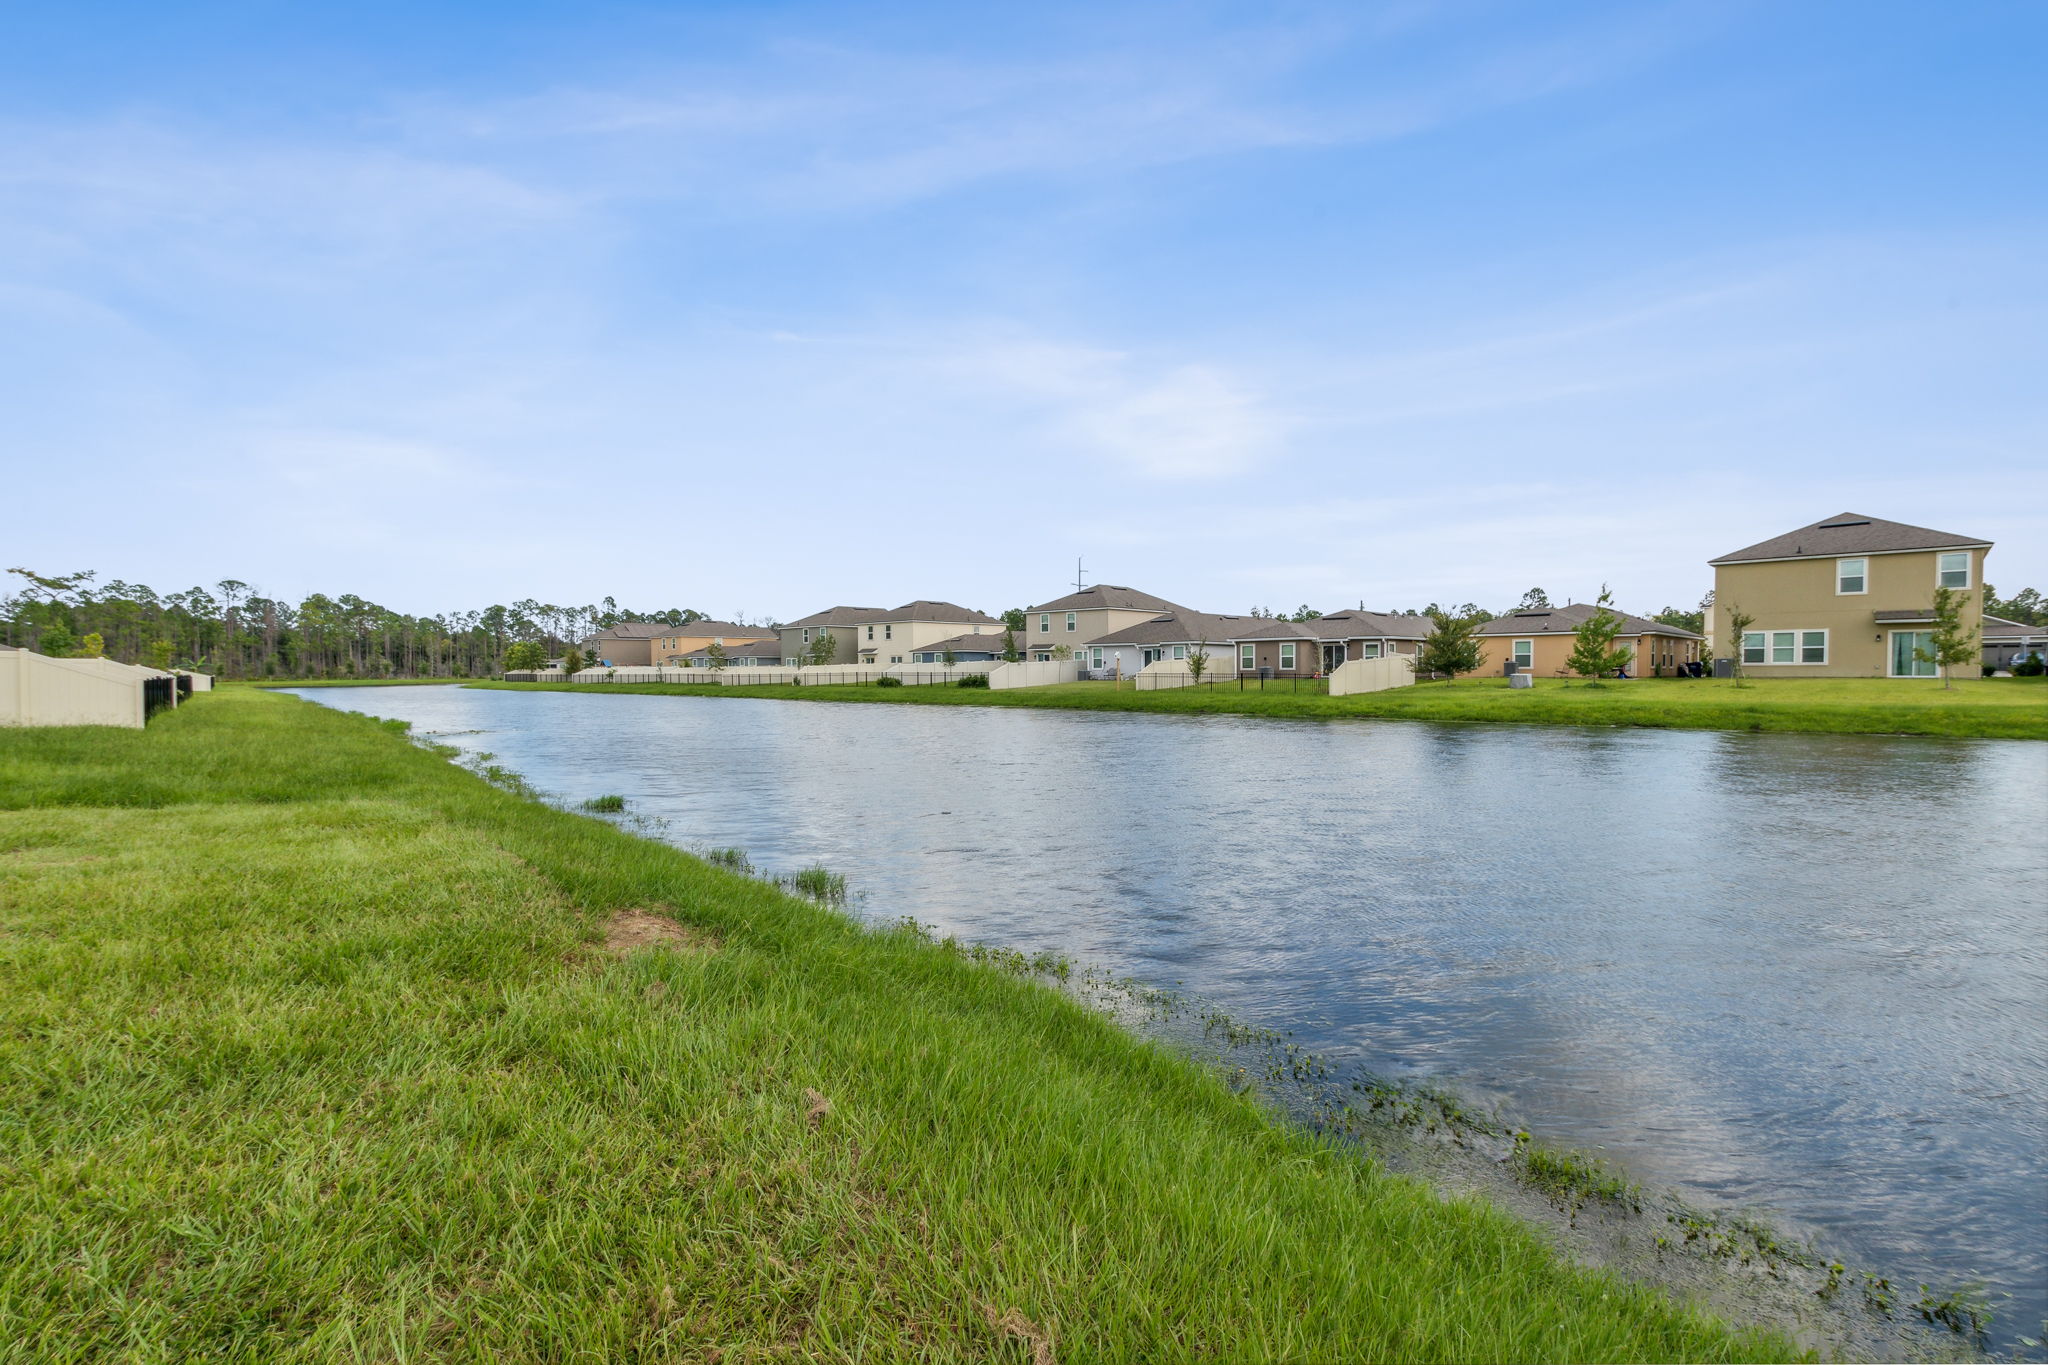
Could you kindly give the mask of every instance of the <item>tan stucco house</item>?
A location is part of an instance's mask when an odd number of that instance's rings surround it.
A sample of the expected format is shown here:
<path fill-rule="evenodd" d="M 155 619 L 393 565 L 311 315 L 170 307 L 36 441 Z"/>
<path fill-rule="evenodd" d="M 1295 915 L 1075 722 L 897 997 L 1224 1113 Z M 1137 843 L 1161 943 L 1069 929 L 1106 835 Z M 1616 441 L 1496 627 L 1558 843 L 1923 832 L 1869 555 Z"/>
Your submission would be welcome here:
<path fill-rule="evenodd" d="M 655 638 L 677 629 L 661 622 L 627 621 L 590 635 L 579 642 L 580 651 L 594 659 L 601 659 L 613 666 L 644 666 L 653 662 L 652 649 Z"/>
<path fill-rule="evenodd" d="M 820 635 L 830 634 L 832 647 L 829 664 L 854 664 L 858 659 L 856 626 L 862 622 L 872 622 L 888 614 L 886 608 L 845 606 L 841 605 L 808 615 L 779 628 L 782 662 L 789 667 L 804 666 L 811 662 L 810 653 Z"/>
<path fill-rule="evenodd" d="M 682 666 L 691 656 L 700 654 L 715 642 L 730 654 L 742 647 L 752 648 L 764 642 L 773 642 L 779 650 L 780 640 L 777 630 L 767 627 L 746 626 L 727 621 L 699 620 L 677 627 L 664 626 L 652 642 L 651 659 L 641 661 L 664 666 Z"/>
<path fill-rule="evenodd" d="M 1737 658 L 1753 677 L 1933 677 L 1938 670 L 1913 656 L 1915 648 L 1926 645 L 1936 587 L 1946 586 L 1964 593 L 1963 617 L 1966 628 L 1981 629 L 1984 563 L 1990 541 L 1846 512 L 1710 560 L 1716 576 L 1710 631 L 1717 657 Z M 1733 638 L 1729 624 L 1731 609 L 1755 618 L 1739 641 Z"/>
<path fill-rule="evenodd" d="M 912 653 L 924 647 L 960 635 L 993 634 L 999 651 L 1003 622 L 993 617 L 949 602 L 917 600 L 890 611 L 862 617 L 854 623 L 856 662 L 884 668 L 909 663 Z"/>
<path fill-rule="evenodd" d="M 1048 661 L 1059 646 L 1068 646 L 1079 656 L 1081 648 L 1114 633 L 1129 630 L 1168 613 L 1188 613 L 1188 608 L 1131 588 L 1117 585 L 1097 584 L 1026 609 L 1026 631 L 1018 643 L 1027 660 Z"/>
<path fill-rule="evenodd" d="M 1478 675 L 1505 673 L 1511 661 L 1517 671 L 1543 676 L 1567 676 L 1571 671 L 1565 664 L 1575 645 L 1575 631 L 1601 609 L 1597 604 L 1575 603 L 1563 606 L 1523 609 L 1484 623 L 1474 632 L 1481 653 Z M 1634 657 L 1626 670 L 1631 677 L 1674 676 L 1701 657 L 1702 636 L 1681 628 L 1609 608 L 1621 623 L 1614 647 L 1630 649 Z"/>

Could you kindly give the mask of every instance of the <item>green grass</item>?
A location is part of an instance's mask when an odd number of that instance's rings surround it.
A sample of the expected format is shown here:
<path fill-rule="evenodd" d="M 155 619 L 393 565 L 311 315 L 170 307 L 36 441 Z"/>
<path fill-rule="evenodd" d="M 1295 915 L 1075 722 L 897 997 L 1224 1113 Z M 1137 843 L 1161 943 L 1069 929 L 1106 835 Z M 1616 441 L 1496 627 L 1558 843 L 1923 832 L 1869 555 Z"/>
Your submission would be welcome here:
<path fill-rule="evenodd" d="M 2048 679 L 1968 679 L 1945 691 L 1937 681 L 1869 679 L 1748 681 L 1651 679 L 1590 684 L 1545 678 L 1528 690 L 1511 690 L 1502 677 L 1436 682 L 1341 698 L 1284 686 L 1144 691 L 1098 681 L 998 692 L 934 686 L 881 689 L 864 686 L 744 686 L 713 688 L 661 684 L 471 683 L 473 687 L 941 705 L 1008 706 L 1181 714 L 1241 714 L 1296 718 L 1367 717 L 1416 720 L 1804 732 L 1906 734 L 1986 738 L 2048 739 Z"/>
<path fill-rule="evenodd" d="M 514 797 L 406 742 L 394 726 L 248 688 L 203 696 L 141 729 L 0 731 L 0 1338 L 20 1360 L 1029 1360 L 1038 1333 L 1065 1359 L 1584 1360 L 1787 1358 L 1789 1342 L 1730 1331 L 1651 1292 L 1564 1265 L 1524 1228 L 1489 1206 L 1449 1200 L 1273 1119 L 1193 1062 L 1137 1040 L 1049 988 L 902 932 L 866 931 L 832 910 L 591 819 Z M 615 913 L 635 907 L 675 916 L 704 942 L 612 958 L 594 946 Z"/>
<path fill-rule="evenodd" d="M 248 687 L 274 689 L 304 687 L 374 687 L 440 685 L 458 685 L 471 680 L 462 678 L 343 678 L 321 679 L 232 679 L 218 680 L 216 686 L 221 688 Z"/>

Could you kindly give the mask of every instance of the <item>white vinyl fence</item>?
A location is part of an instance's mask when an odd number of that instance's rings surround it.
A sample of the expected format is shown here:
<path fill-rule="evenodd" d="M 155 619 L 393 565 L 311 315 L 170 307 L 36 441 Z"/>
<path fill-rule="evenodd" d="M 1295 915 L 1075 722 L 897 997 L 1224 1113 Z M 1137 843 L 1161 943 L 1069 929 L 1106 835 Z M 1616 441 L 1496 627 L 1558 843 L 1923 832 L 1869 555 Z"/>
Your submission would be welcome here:
<path fill-rule="evenodd" d="M 996 665 L 988 674 L 990 688 L 997 690 L 1045 686 L 1079 681 L 1082 669 L 1078 660 L 1057 660 L 1042 662 L 1015 662 Z"/>
<path fill-rule="evenodd" d="M 1329 675 L 1329 696 L 1339 696 L 1371 692 L 1412 684 L 1414 680 L 1414 656 L 1394 654 L 1376 659 L 1352 660 L 1341 665 Z"/>
<path fill-rule="evenodd" d="M 149 683 L 160 680 L 159 691 L 165 705 L 175 704 L 176 678 L 170 673 L 99 659 L 54 658 L 24 650 L 0 648 L 0 725 L 26 726 L 107 725 L 141 729 L 147 716 Z"/>

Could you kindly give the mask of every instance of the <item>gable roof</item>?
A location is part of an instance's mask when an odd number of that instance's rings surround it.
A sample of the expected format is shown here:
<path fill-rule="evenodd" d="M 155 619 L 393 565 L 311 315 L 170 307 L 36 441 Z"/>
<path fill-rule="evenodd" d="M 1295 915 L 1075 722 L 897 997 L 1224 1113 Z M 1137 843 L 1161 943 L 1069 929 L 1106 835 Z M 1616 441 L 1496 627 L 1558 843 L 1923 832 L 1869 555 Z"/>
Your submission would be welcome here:
<path fill-rule="evenodd" d="M 728 659 L 751 657 L 756 658 L 775 658 L 778 662 L 783 654 L 779 637 L 771 636 L 764 639 L 729 640 L 721 646 Z M 694 659 L 706 657 L 712 645 L 705 644 L 687 652 L 686 657 Z"/>
<path fill-rule="evenodd" d="M 995 618 L 950 602 L 919 599 L 892 610 L 870 614 L 858 619 L 862 622 L 925 622 L 1002 624 Z"/>
<path fill-rule="evenodd" d="M 624 621 L 584 637 L 588 640 L 623 639 L 651 639 L 671 633 L 677 629 L 662 622 Z"/>
<path fill-rule="evenodd" d="M 1426 616 L 1346 610 L 1299 622 L 1276 620 L 1262 622 L 1258 628 L 1241 634 L 1238 639 L 1310 639 L 1324 641 L 1363 639 L 1424 639 L 1435 630 L 1434 620 Z"/>
<path fill-rule="evenodd" d="M 1247 626 L 1258 623 L 1258 617 L 1217 615 L 1180 609 L 1113 631 L 1083 642 L 1081 646 L 1199 644 L 1229 644 Z M 1042 651 L 1050 646 L 1039 645 L 1032 647 Z"/>
<path fill-rule="evenodd" d="M 1004 651 L 1004 634 L 1000 631 L 977 633 L 965 633 L 942 640 L 914 646 L 914 653 L 942 653 L 949 649 L 955 652 L 974 652 L 1000 654 Z"/>
<path fill-rule="evenodd" d="M 840 605 L 832 607 L 786 624 L 780 629 L 828 627 L 833 626 L 850 626 L 860 621 L 878 619 L 886 614 L 887 609 L 876 607 L 857 607 Z"/>
<path fill-rule="evenodd" d="M 1164 599 L 1122 585 L 1096 584 L 1059 598 L 1027 608 L 1028 611 L 1070 611 L 1092 609 L 1114 609 L 1185 613 L 1188 609 Z"/>
<path fill-rule="evenodd" d="M 660 625 L 651 632 L 651 638 L 711 636 L 752 640 L 775 637 L 776 632 L 774 627 L 744 626 L 732 622 L 700 619 L 678 627 Z"/>
<path fill-rule="evenodd" d="M 1519 636 L 1528 637 L 1571 633 L 1599 609 L 1597 604 L 1576 603 L 1560 607 L 1520 610 L 1484 623 L 1474 633 L 1479 636 Z M 1702 639 L 1700 635 L 1682 628 L 1620 611 L 1613 611 L 1622 621 L 1620 636 L 1654 634 L 1689 639 Z"/>
<path fill-rule="evenodd" d="M 1805 558 L 1824 558 L 1950 548 L 1989 548 L 1989 541 L 1845 512 L 1708 561 L 1710 565 Z"/>
<path fill-rule="evenodd" d="M 2027 638 L 2048 636 L 2048 626 L 2031 625 L 1987 614 L 1982 615 L 1980 635 L 1987 642 L 1994 638 Z"/>

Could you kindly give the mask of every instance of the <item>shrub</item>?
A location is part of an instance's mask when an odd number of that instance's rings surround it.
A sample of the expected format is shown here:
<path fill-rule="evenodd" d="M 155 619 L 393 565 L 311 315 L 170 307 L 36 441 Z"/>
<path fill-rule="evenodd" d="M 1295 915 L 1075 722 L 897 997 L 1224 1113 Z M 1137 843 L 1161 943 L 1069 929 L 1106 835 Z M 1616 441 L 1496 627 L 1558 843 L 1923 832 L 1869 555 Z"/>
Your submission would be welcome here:
<path fill-rule="evenodd" d="M 2017 676 L 2034 677 L 2048 673 L 2048 665 L 2039 654 L 2030 654 L 2026 659 L 2016 664 L 2011 671 Z"/>
<path fill-rule="evenodd" d="M 978 688 L 985 689 L 990 686 L 987 674 L 972 674 L 961 678 L 955 681 L 954 686 L 961 688 Z"/>
<path fill-rule="evenodd" d="M 888 676 L 884 676 L 876 679 L 873 685 L 877 687 L 898 687 L 903 686 L 901 679 Z"/>

